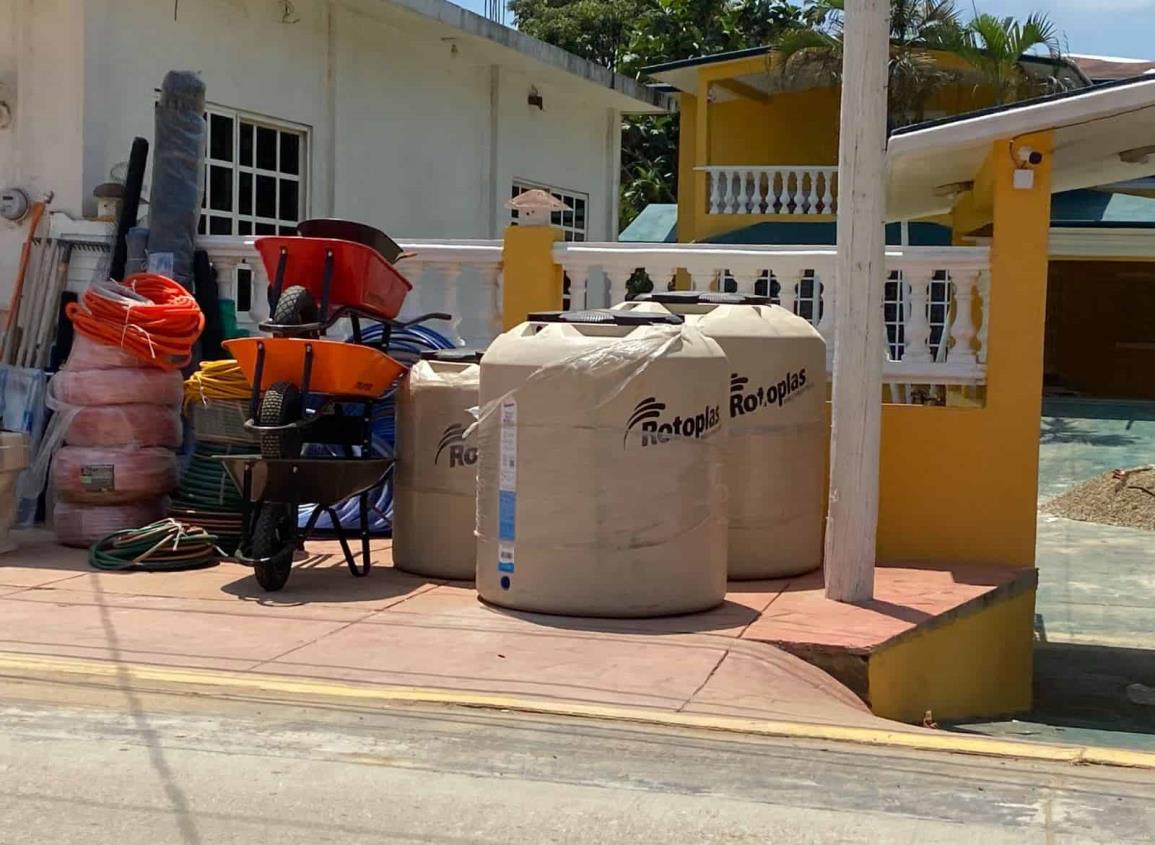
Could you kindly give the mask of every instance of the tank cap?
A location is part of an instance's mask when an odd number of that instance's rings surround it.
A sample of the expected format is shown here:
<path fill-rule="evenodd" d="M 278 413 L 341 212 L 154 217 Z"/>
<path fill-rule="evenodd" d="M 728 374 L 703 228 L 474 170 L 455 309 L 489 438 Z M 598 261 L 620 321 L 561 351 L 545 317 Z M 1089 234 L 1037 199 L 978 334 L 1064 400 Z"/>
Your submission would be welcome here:
<path fill-rule="evenodd" d="M 645 293 L 637 295 L 634 301 L 644 301 L 661 303 L 690 305 L 695 304 L 728 304 L 771 305 L 770 297 L 751 294 L 720 292 L 672 291 L 668 292 Z"/>
<path fill-rule="evenodd" d="M 484 350 L 461 349 L 453 348 L 427 351 L 420 354 L 420 360 L 432 360 L 445 362 L 469 364 L 480 364 Z"/>
<path fill-rule="evenodd" d="M 582 311 L 564 311 L 536 312 L 528 314 L 527 321 L 534 322 L 584 324 L 600 324 L 626 326 L 638 326 L 664 324 L 671 325 L 682 325 L 685 319 L 680 315 L 630 312 L 605 309 L 595 309 Z"/>

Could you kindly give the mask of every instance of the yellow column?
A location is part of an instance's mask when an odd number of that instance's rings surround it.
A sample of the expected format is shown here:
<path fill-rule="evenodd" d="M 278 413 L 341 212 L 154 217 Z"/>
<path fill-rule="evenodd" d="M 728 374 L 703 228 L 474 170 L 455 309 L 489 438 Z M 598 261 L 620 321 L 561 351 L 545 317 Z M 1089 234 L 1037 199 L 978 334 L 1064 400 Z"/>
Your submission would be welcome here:
<path fill-rule="evenodd" d="M 1051 190 L 1051 133 L 1042 133 L 992 144 L 989 160 L 989 195 L 976 178 L 976 195 L 959 208 L 954 221 L 965 232 L 990 232 L 992 237 L 987 340 L 987 382 L 983 407 L 926 408 L 891 404 L 883 408 L 880 511 L 878 554 L 880 561 L 928 560 L 1034 566 L 1038 456 L 1043 366 L 1043 350 Z M 1042 154 L 1030 188 L 1014 188 L 1017 150 L 1027 146 Z"/>
<path fill-rule="evenodd" d="M 503 248 L 502 329 L 507 330 L 525 321 L 527 314 L 536 311 L 562 310 L 563 270 L 553 259 L 553 246 L 561 237 L 561 231 L 551 226 L 510 226 L 505 231 Z"/>
<path fill-rule="evenodd" d="M 1008 562 L 1033 564 L 1035 556 L 1038 456 L 1042 393 L 1043 360 L 1049 251 L 1053 133 L 1046 132 L 994 144 L 993 225 L 991 263 L 986 412 L 998 421 L 1000 495 L 1002 520 L 1008 532 L 1006 539 Z M 1042 155 L 1041 163 L 1027 166 L 1033 173 L 1033 187 L 1016 189 L 1014 181 L 1018 151 L 1028 147 Z"/>

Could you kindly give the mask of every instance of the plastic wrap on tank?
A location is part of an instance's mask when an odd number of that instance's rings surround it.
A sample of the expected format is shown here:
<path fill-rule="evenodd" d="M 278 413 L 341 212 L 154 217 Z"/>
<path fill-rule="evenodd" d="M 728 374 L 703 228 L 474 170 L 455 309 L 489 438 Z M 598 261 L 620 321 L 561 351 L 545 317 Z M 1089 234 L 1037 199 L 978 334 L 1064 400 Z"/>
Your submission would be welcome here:
<path fill-rule="evenodd" d="M 177 449 L 183 441 L 182 420 L 178 409 L 159 405 L 139 404 L 88 406 L 80 407 L 66 429 L 64 443 L 71 446 L 108 447 L 125 446 L 162 446 Z"/>
<path fill-rule="evenodd" d="M 200 216 L 203 187 L 206 128 L 205 119 L 205 84 L 195 72 L 173 70 L 166 74 L 155 110 L 155 133 L 150 197 L 148 254 L 150 271 L 165 274 L 190 290 L 198 221 Z"/>
<path fill-rule="evenodd" d="M 160 447 L 122 448 L 104 448 L 65 446 L 57 451 L 52 461 L 51 478 L 58 500 L 76 503 L 110 505 L 137 502 L 160 497 L 175 489 L 179 481 L 179 461 L 171 450 Z"/>
<path fill-rule="evenodd" d="M 475 432 L 478 446 L 477 583 L 480 597 L 506 607 L 575 616 L 645 617 L 706 610 L 725 598 L 727 533 L 726 452 L 729 419 L 725 412 L 728 366 L 719 345 L 692 327 L 649 326 L 646 336 L 581 351 L 537 369 L 513 389 L 494 392 L 487 368 L 502 351 L 503 339 L 530 325 L 525 323 L 493 341 L 482 364 L 482 404 Z"/>
<path fill-rule="evenodd" d="M 51 387 L 54 398 L 67 405 L 82 406 L 132 404 L 153 404 L 179 408 L 183 398 L 183 380 L 180 371 L 164 371 L 153 368 L 121 368 L 117 369 L 75 371 L 71 370 L 62 371 L 52 378 Z"/>
<path fill-rule="evenodd" d="M 58 542 L 67 546 L 87 548 L 99 540 L 117 531 L 139 528 L 163 518 L 168 508 L 168 498 L 161 497 L 138 502 L 116 505 L 94 505 L 57 501 L 53 510 L 54 528 Z"/>
<path fill-rule="evenodd" d="M 476 419 L 470 412 L 477 405 L 481 368 L 475 363 L 457 363 L 450 361 L 418 360 L 397 390 L 397 456 L 393 521 L 393 563 L 398 569 L 431 577 L 473 580 L 476 562 L 476 541 L 474 535 L 476 504 L 476 468 L 478 457 L 476 443 L 466 441 L 464 434 Z"/>

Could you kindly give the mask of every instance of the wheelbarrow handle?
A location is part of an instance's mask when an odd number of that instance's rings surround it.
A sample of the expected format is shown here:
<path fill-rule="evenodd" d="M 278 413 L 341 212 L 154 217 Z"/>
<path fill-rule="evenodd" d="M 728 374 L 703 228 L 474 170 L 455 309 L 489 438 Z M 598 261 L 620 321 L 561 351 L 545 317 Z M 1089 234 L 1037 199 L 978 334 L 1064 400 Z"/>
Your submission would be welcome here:
<path fill-rule="evenodd" d="M 394 320 L 392 322 L 395 327 L 405 328 L 432 320 L 451 321 L 453 318 L 451 314 L 440 312 L 427 313 L 406 321 Z"/>

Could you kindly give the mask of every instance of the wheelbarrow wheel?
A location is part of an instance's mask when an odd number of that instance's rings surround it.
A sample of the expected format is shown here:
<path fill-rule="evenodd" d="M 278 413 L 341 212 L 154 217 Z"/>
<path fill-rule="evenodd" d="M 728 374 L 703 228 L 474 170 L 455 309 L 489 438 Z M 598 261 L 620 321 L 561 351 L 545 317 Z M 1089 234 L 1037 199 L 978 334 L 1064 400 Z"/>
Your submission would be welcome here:
<path fill-rule="evenodd" d="M 291 326 L 318 322 L 319 316 L 318 308 L 310 292 L 304 286 L 291 286 L 284 290 L 278 300 L 272 316 L 272 322 L 277 325 Z"/>
<path fill-rule="evenodd" d="M 266 591 L 277 591 L 283 588 L 289 578 L 294 550 L 292 542 L 293 535 L 291 521 L 295 515 L 290 505 L 266 502 L 262 507 L 253 529 L 251 544 L 251 554 L 254 559 L 254 574 L 259 585 Z"/>
<path fill-rule="evenodd" d="M 303 410 L 301 394 L 297 386 L 287 382 L 277 382 L 270 386 L 265 392 L 261 400 L 258 413 L 258 426 L 280 426 L 301 420 Z M 261 455 L 265 458 L 294 458 L 299 456 L 302 448 L 302 438 L 299 428 L 290 428 L 277 431 L 262 432 L 260 436 Z"/>

